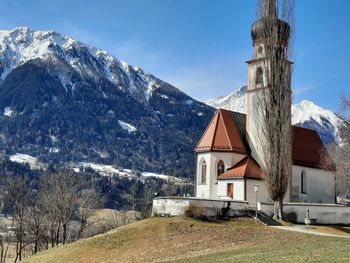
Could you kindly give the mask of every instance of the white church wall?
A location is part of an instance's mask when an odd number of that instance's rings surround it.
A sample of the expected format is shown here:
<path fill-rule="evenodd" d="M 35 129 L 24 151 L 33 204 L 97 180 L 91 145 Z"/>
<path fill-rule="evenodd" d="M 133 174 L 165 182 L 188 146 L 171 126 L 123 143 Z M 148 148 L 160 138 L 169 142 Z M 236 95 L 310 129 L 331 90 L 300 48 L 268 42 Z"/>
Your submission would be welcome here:
<path fill-rule="evenodd" d="M 218 198 L 221 199 L 230 199 L 227 195 L 227 188 L 229 183 L 233 183 L 233 200 L 239 200 L 244 201 L 245 197 L 244 194 L 244 179 L 242 179 L 236 178 L 238 179 L 219 180 L 218 185 Z"/>
<path fill-rule="evenodd" d="M 293 165 L 292 180 L 292 189 L 293 196 L 292 200 L 297 202 L 320 203 L 335 203 L 335 176 L 334 172 L 318 169 Z M 306 193 L 302 193 L 301 184 L 301 174 L 304 169 L 306 176 Z"/>
<path fill-rule="evenodd" d="M 209 153 L 201 153 L 197 155 L 197 170 L 196 168 L 197 173 L 196 178 L 196 197 L 205 198 L 209 198 L 210 190 L 210 177 L 209 179 L 210 172 L 211 154 Z M 207 165 L 206 171 L 207 169 L 206 178 L 206 183 L 201 183 L 202 170 L 201 166 L 202 166 L 203 161 L 205 161 Z"/>
<path fill-rule="evenodd" d="M 209 152 L 207 153 L 201 153 L 197 154 L 197 175 L 196 180 L 197 178 L 196 189 L 196 197 L 205 198 L 218 199 L 218 190 L 217 169 L 217 165 L 220 160 L 224 161 L 225 169 L 226 170 L 243 159 L 246 155 L 229 152 Z M 201 172 L 201 165 L 203 160 L 205 160 L 207 164 L 207 177 L 206 184 L 200 184 Z"/>
<path fill-rule="evenodd" d="M 257 200 L 260 202 L 267 202 L 269 199 L 266 187 L 264 181 L 260 180 L 247 179 L 246 182 L 246 190 L 247 198 L 246 200 L 249 204 L 249 206 L 254 207 L 256 206 L 256 194 L 254 190 L 255 185 L 257 185 L 259 186 L 259 190 L 257 194 Z"/>

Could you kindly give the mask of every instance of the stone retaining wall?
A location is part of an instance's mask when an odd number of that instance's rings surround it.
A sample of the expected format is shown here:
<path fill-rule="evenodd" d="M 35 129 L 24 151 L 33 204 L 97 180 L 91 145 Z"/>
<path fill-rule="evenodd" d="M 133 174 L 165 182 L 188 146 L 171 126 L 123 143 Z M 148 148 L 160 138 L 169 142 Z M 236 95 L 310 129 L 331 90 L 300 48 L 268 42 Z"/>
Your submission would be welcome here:
<path fill-rule="evenodd" d="M 295 221 L 295 223 L 304 223 L 304 218 L 306 218 L 306 210 L 309 209 L 309 217 L 317 219 L 317 224 L 350 224 L 350 207 L 341 205 L 331 204 L 305 203 L 284 203 L 284 212 L 288 219 L 293 219 L 290 221 Z M 273 204 L 269 203 L 259 203 L 259 209 L 267 214 L 272 215 L 273 208 Z"/>
<path fill-rule="evenodd" d="M 230 207 L 229 216 L 240 216 L 247 215 L 247 211 L 255 208 L 248 207 L 248 202 L 231 200 L 208 199 L 189 197 L 157 197 L 153 201 L 152 215 L 181 216 L 186 215 L 186 212 L 190 207 L 203 208 L 199 210 L 203 212 L 205 216 L 215 216 L 225 207 L 230 203 Z M 288 220 L 295 223 L 304 223 L 304 219 L 306 216 L 306 211 L 308 208 L 310 218 L 315 218 L 318 224 L 350 224 L 350 206 L 346 206 L 333 204 L 295 203 L 284 203 L 284 212 Z M 273 214 L 273 203 L 264 203 L 258 202 L 258 210 L 259 210 L 269 215 Z"/>
<path fill-rule="evenodd" d="M 153 201 L 152 215 L 159 215 L 180 216 L 184 216 L 189 207 L 193 206 L 202 208 L 206 216 L 213 216 L 219 211 L 230 203 L 230 216 L 237 216 L 241 215 L 246 214 L 248 203 L 243 201 L 220 200 L 202 199 L 198 198 L 184 197 L 157 197 Z"/>

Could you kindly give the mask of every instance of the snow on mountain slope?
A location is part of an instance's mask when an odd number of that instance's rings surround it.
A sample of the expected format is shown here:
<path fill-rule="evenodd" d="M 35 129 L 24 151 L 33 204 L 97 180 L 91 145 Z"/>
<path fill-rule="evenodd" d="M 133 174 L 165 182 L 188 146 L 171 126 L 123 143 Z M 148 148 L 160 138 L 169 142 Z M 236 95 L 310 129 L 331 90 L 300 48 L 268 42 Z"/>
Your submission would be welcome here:
<path fill-rule="evenodd" d="M 28 163 L 30 165 L 31 169 L 39 169 L 43 167 L 43 166 L 37 159 L 37 158 L 31 156 L 26 154 L 17 153 L 15 154 L 10 156 L 9 158 L 12 162 L 16 162 L 19 163 L 24 164 Z"/>
<path fill-rule="evenodd" d="M 328 144 L 335 142 L 339 143 L 342 140 L 339 136 L 339 126 L 343 123 L 343 119 L 336 114 L 317 105 L 312 102 L 307 100 L 304 100 L 299 103 L 292 105 L 292 124 L 299 126 L 316 130 L 320 135 L 323 141 Z M 246 99 L 247 87 L 243 87 L 226 96 L 213 99 L 206 100 L 205 103 L 210 106 L 217 108 L 222 108 L 227 109 L 233 111 L 244 113 L 246 112 Z"/>
<path fill-rule="evenodd" d="M 51 31 L 35 31 L 27 27 L 21 27 L 13 30 L 0 30 L 0 81 L 3 81 L 10 72 L 15 68 L 31 60 L 39 58 L 46 60 L 62 60 L 68 64 L 83 77 L 97 78 L 102 75 L 114 84 L 121 89 L 127 89 L 139 98 L 147 100 L 154 90 L 162 84 L 157 78 L 150 74 L 146 73 L 141 69 L 135 66 L 130 65 L 125 62 L 119 60 L 109 53 L 100 49 L 86 45 L 70 37 Z M 70 88 L 74 90 L 74 80 L 67 70 L 63 70 L 57 74 L 66 89 Z"/>
<path fill-rule="evenodd" d="M 245 113 L 246 107 L 246 99 L 247 87 L 245 86 L 225 96 L 219 97 L 220 98 L 210 99 L 203 102 L 207 104 L 208 105 L 217 108 L 225 108 L 225 109 L 237 112 Z"/>
<path fill-rule="evenodd" d="M 129 133 L 136 132 L 137 130 L 137 128 L 130 124 L 122 121 L 120 120 L 118 120 L 119 123 L 123 129 L 128 131 Z"/>
<path fill-rule="evenodd" d="M 304 100 L 299 103 L 292 105 L 292 124 L 300 126 L 307 128 L 316 129 L 325 143 L 330 143 L 335 142 L 340 143 L 341 139 L 339 136 L 339 127 L 343 124 L 343 119 L 336 114 L 317 105 L 310 101 Z"/>

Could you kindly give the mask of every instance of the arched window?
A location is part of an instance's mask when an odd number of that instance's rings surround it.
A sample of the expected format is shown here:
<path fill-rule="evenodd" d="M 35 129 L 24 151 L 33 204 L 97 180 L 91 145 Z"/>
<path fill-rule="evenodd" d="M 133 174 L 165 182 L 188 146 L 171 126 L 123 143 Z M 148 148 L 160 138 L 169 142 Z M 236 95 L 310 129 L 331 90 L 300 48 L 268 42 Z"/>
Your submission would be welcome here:
<path fill-rule="evenodd" d="M 307 183 L 306 172 L 304 169 L 301 173 L 301 192 L 302 194 L 306 194 L 307 192 Z"/>
<path fill-rule="evenodd" d="M 217 177 L 218 177 L 223 174 L 225 170 L 225 166 L 223 161 L 221 160 L 220 160 L 217 165 Z"/>
<path fill-rule="evenodd" d="M 206 161 L 203 161 L 201 165 L 201 184 L 206 184 L 206 178 L 207 170 L 207 166 Z"/>
<path fill-rule="evenodd" d="M 263 85 L 263 71 L 262 67 L 258 67 L 256 71 L 255 78 L 255 84 L 257 88 L 262 87 Z"/>

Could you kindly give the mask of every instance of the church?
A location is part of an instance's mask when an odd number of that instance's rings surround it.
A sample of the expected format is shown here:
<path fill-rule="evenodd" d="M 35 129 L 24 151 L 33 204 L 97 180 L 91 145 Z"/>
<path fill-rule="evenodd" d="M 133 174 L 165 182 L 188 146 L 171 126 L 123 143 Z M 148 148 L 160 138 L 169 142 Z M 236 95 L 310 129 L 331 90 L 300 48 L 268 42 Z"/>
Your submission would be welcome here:
<path fill-rule="evenodd" d="M 276 43 L 284 50 L 288 45 L 290 27 L 288 23 L 278 18 L 276 0 L 270 0 L 265 15 L 253 24 L 251 33 L 255 52 L 253 59 L 248 62 L 247 105 L 247 115 L 222 109 L 217 110 L 197 145 L 195 151 L 197 160 L 195 194 L 197 198 L 247 201 L 250 205 L 254 206 L 256 201 L 263 202 L 271 201 L 268 195 L 264 181 L 264 175 L 259 164 L 266 150 L 261 148 L 258 142 L 259 132 L 261 122 L 256 118 L 259 118 L 259 104 L 255 101 L 260 98 L 256 95 L 262 88 L 266 88 L 266 77 L 269 58 L 265 55 L 266 43 L 266 27 L 276 29 L 278 36 Z M 287 193 L 284 198 L 284 202 L 295 203 L 326 203 L 331 204 L 336 202 L 335 167 L 328 154 L 324 144 L 316 131 L 309 129 L 292 126 L 292 175 L 289 180 Z M 285 66 L 286 74 L 291 75 L 291 66 Z M 324 159 L 328 159 L 328 165 L 324 164 Z M 286 64 L 291 65 L 292 63 L 286 60 Z"/>

